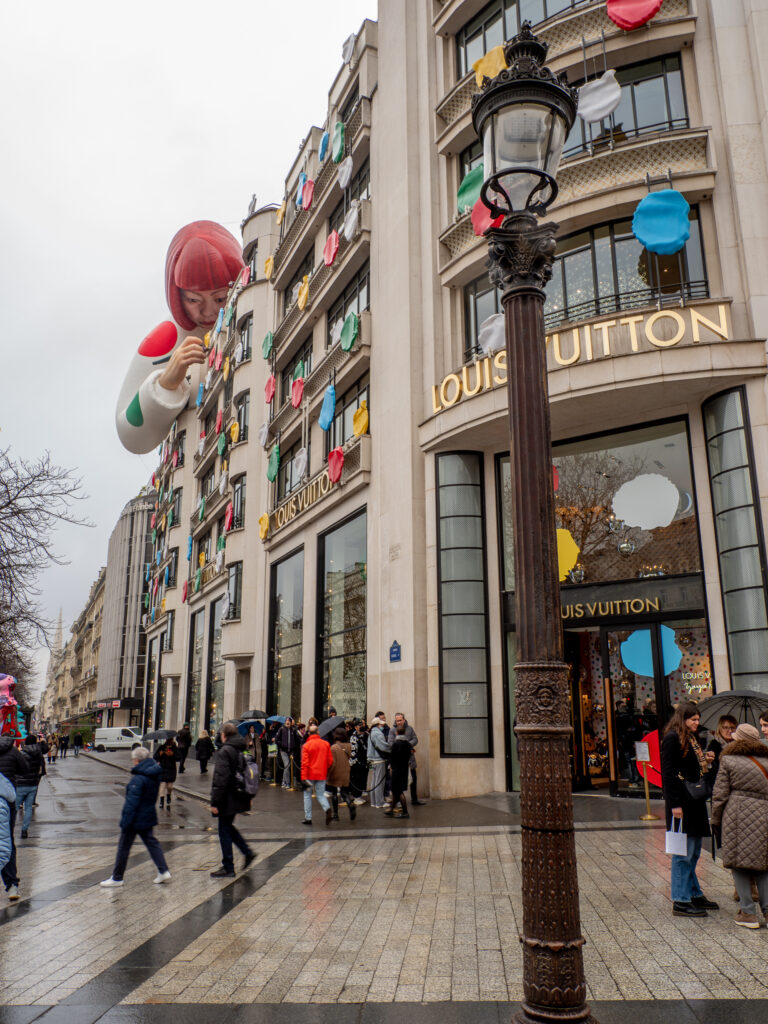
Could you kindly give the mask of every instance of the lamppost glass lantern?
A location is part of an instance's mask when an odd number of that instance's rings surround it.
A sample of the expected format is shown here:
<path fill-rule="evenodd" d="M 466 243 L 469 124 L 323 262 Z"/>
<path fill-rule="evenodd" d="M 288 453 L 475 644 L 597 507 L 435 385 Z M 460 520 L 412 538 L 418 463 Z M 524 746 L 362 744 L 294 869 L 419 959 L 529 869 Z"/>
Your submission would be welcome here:
<path fill-rule="evenodd" d="M 519 34 L 504 48 L 507 65 L 494 79 L 485 81 L 483 91 L 473 98 L 472 116 L 475 129 L 483 144 L 484 162 L 484 182 L 481 197 L 494 216 L 524 212 L 543 214 L 557 195 L 555 176 L 565 142 L 576 116 L 576 93 L 560 77 L 543 65 L 548 45 L 535 37 L 526 21 Z"/>

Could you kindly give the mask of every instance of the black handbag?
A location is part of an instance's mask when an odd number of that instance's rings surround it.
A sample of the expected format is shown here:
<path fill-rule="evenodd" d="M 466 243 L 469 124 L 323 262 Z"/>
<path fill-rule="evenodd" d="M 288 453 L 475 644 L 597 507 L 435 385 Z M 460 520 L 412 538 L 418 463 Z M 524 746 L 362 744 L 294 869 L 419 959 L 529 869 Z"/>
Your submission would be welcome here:
<path fill-rule="evenodd" d="M 703 776 L 694 782 L 687 780 L 683 780 L 688 798 L 693 801 L 699 801 L 709 799 L 711 792 L 708 779 Z"/>

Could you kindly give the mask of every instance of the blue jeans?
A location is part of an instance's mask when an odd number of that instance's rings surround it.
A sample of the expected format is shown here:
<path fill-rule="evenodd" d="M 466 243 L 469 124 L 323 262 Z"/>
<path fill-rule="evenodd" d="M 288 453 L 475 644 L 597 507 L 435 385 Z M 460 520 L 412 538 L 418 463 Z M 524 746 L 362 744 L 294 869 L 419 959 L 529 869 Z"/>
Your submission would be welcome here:
<path fill-rule="evenodd" d="M 326 780 L 305 780 L 307 783 L 307 788 L 303 790 L 304 810 L 305 820 L 312 820 L 312 795 L 313 789 L 321 807 L 327 812 L 331 807 L 325 793 Z"/>
<path fill-rule="evenodd" d="M 16 805 L 19 813 L 23 807 L 24 814 L 22 825 L 22 830 L 27 831 L 32 818 L 33 805 L 37 791 L 38 786 L 17 786 L 16 791 Z"/>
<path fill-rule="evenodd" d="M 689 902 L 693 899 L 703 895 L 696 873 L 696 865 L 700 855 L 702 844 L 702 838 L 687 836 L 687 856 L 672 856 L 671 871 L 671 898 L 673 902 Z"/>
<path fill-rule="evenodd" d="M 245 840 L 234 825 L 234 815 L 223 815 L 219 812 L 218 819 L 218 832 L 222 855 L 222 867 L 229 872 L 234 872 L 233 843 L 245 857 L 250 856 L 252 852 Z"/>

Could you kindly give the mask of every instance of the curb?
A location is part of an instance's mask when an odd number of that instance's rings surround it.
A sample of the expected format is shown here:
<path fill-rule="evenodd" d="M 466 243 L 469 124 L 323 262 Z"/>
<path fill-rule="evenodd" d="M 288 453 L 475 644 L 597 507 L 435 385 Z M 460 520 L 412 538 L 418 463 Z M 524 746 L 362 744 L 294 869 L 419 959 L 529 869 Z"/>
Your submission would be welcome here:
<path fill-rule="evenodd" d="M 91 751 L 81 751 L 81 756 L 87 757 L 112 767 L 130 774 L 130 768 L 113 762 L 102 757 Z M 174 782 L 174 790 L 192 798 L 197 800 L 207 806 L 210 804 L 210 798 L 200 794 Z"/>

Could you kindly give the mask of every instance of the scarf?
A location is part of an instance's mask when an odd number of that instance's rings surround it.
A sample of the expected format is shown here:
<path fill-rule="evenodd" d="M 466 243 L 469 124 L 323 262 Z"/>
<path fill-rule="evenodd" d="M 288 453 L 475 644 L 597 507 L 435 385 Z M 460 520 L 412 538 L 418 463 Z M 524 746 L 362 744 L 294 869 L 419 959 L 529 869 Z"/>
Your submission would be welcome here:
<path fill-rule="evenodd" d="M 702 776 L 710 769 L 710 764 L 706 759 L 705 755 L 695 737 L 691 736 L 690 741 L 691 746 L 695 753 L 699 762 L 700 772 L 700 776 Z"/>

